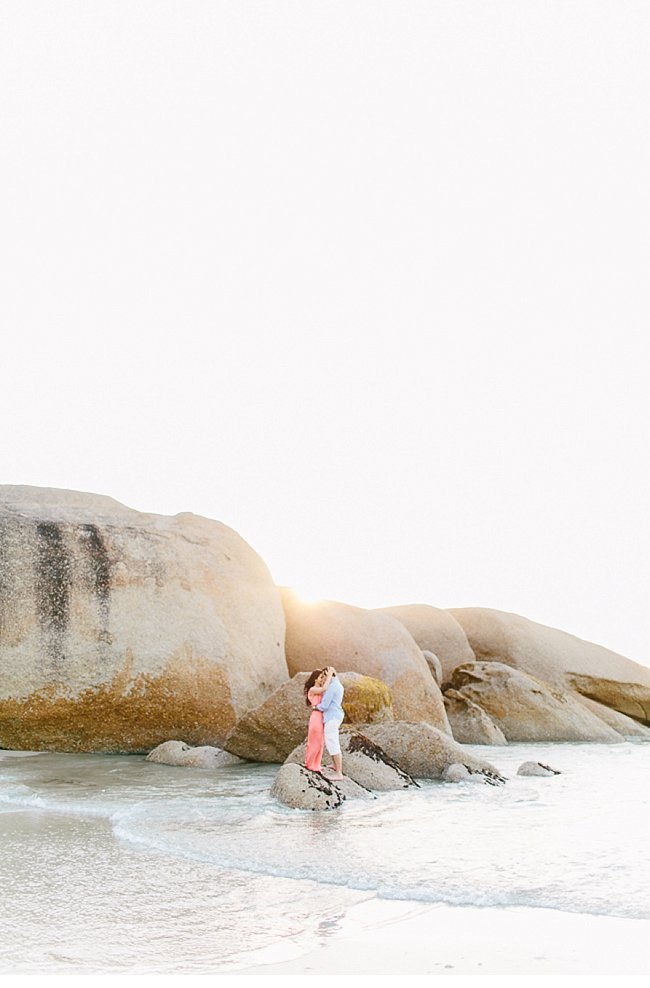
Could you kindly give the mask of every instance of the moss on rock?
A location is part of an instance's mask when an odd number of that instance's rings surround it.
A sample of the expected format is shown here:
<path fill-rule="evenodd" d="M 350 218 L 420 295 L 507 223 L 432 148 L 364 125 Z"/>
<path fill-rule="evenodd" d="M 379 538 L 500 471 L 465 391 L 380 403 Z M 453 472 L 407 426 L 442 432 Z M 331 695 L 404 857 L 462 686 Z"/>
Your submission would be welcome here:
<path fill-rule="evenodd" d="M 383 681 L 362 675 L 353 677 L 349 673 L 344 676 L 344 684 L 345 692 L 342 706 L 346 717 L 346 723 L 353 724 L 381 723 L 394 720 L 391 690 Z"/>

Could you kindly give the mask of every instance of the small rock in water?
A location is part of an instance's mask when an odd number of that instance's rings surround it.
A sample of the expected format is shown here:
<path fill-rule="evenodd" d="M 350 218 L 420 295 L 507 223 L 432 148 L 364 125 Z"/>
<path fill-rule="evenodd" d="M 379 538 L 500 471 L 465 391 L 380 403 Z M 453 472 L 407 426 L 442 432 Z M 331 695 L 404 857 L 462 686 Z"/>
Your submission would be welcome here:
<path fill-rule="evenodd" d="M 504 784 L 506 780 L 501 776 L 494 772 L 471 768 L 464 764 L 460 763 L 453 763 L 445 768 L 441 777 L 443 781 L 456 783 L 461 782 L 466 782 L 483 783 L 493 785 L 499 785 Z"/>
<path fill-rule="evenodd" d="M 335 781 L 295 763 L 285 763 L 277 774 L 271 790 L 271 795 L 285 805 L 295 809 L 323 810 L 340 807 L 346 799 L 363 798 L 376 798 L 371 792 L 348 778 Z"/>
<path fill-rule="evenodd" d="M 206 746 L 192 747 L 181 741 L 175 740 L 169 740 L 161 744 L 151 751 L 146 760 L 156 763 L 182 767 L 215 768 L 241 763 L 243 760 L 216 747 Z"/>
<path fill-rule="evenodd" d="M 546 777 L 561 774 L 559 770 L 554 769 L 549 766 L 539 762 L 529 761 L 522 764 L 516 773 L 521 776 L 541 776 Z"/>

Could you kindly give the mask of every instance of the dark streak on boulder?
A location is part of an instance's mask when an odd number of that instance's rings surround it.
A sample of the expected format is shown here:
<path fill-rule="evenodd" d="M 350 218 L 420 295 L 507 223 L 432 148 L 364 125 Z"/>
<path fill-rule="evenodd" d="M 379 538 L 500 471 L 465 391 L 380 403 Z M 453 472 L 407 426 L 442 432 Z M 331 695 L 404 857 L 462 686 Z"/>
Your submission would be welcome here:
<path fill-rule="evenodd" d="M 70 563 L 64 543 L 61 525 L 50 522 L 43 522 L 37 525 L 38 555 L 37 606 L 49 656 L 57 664 L 63 659 L 63 637 L 68 623 L 71 584 Z"/>
<path fill-rule="evenodd" d="M 363 734 L 356 732 L 352 732 L 348 735 L 347 742 L 347 752 L 350 754 L 359 753 L 366 756 L 379 764 L 385 764 L 392 768 L 397 774 L 408 780 L 408 784 L 419 787 L 418 783 L 407 774 L 395 760 L 390 757 L 381 747 L 373 742 Z"/>

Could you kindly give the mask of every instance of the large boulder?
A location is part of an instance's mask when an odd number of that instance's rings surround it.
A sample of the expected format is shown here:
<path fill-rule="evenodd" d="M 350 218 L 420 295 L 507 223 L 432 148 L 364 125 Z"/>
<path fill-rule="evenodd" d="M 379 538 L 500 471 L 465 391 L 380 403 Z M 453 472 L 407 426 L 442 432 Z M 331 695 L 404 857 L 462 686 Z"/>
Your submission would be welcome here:
<path fill-rule="evenodd" d="M 298 673 L 282 685 L 268 698 L 241 718 L 223 743 L 225 750 L 250 760 L 264 762 L 283 762 L 292 751 L 306 739 L 311 709 L 305 705 L 304 686 L 308 678 L 308 673 Z M 339 677 L 344 689 L 343 709 L 346 716 L 345 726 L 393 720 L 390 692 L 385 684 L 356 673 L 340 673 Z"/>
<path fill-rule="evenodd" d="M 474 660 L 475 657 L 464 630 L 450 611 L 425 604 L 407 604 L 378 609 L 378 612 L 394 617 L 402 623 L 421 649 L 434 653 L 442 664 L 443 678 L 446 679 L 457 665 Z"/>
<path fill-rule="evenodd" d="M 507 741 L 503 733 L 480 706 L 465 697 L 456 690 L 451 689 L 443 696 L 454 739 L 463 744 L 486 745 L 506 745 Z"/>
<path fill-rule="evenodd" d="M 258 703 L 288 678 L 284 652 L 284 616 L 279 595 L 264 562 L 236 532 L 218 522 L 187 513 L 168 517 L 134 511 L 105 496 L 31 487 L 0 487 L 0 747 L 40 750 L 146 752 L 172 736 L 194 745 L 219 745 L 243 713 Z"/>
<path fill-rule="evenodd" d="M 279 769 L 271 789 L 271 796 L 290 808 L 310 810 L 323 810 L 339 808 L 348 799 L 372 799 L 376 797 L 369 791 L 348 778 L 336 782 L 327 779 L 319 773 L 311 771 L 295 763 L 286 763 Z"/>
<path fill-rule="evenodd" d="M 475 757 L 445 733 L 426 722 L 416 723 L 396 722 L 392 724 L 370 725 L 363 730 L 364 735 L 381 747 L 383 751 L 413 778 L 441 779 L 448 766 L 456 764 L 464 765 L 471 774 L 480 773 L 489 781 L 499 784 L 506 780 L 495 767 L 486 761 Z"/>
<path fill-rule="evenodd" d="M 539 624 L 515 614 L 484 608 L 453 608 L 449 612 L 463 628 L 477 660 L 494 661 L 512 666 L 560 689 L 573 690 L 645 723 L 650 723 L 650 669 L 604 647 L 581 639 L 560 630 Z"/>
<path fill-rule="evenodd" d="M 368 789 L 376 791 L 388 791 L 409 788 L 418 784 L 409 775 L 375 743 L 358 731 L 349 731 L 340 735 L 344 775 Z M 302 744 L 287 757 L 287 763 L 304 764 L 306 745 Z M 323 761 L 331 761 L 328 755 Z"/>
<path fill-rule="evenodd" d="M 474 662 L 458 667 L 453 673 L 450 686 L 462 696 L 481 707 L 501 730 L 508 741 L 577 741 L 622 742 L 621 736 L 577 701 L 572 694 L 551 687 L 535 678 L 509 666 L 495 662 Z"/>
<path fill-rule="evenodd" d="M 401 623 L 389 615 L 333 601 L 324 601 L 309 604 L 302 601 L 290 590 L 284 588 L 282 595 L 287 624 L 286 639 L 286 656 L 290 675 L 332 665 L 339 671 L 354 671 L 382 681 L 390 687 L 395 717 L 405 721 L 427 720 L 451 734 L 439 686 L 434 681 L 420 649 Z"/>
<path fill-rule="evenodd" d="M 150 762 L 169 766 L 214 769 L 239 764 L 245 764 L 244 760 L 221 749 L 211 746 L 203 746 L 193 747 L 177 740 L 170 740 L 158 745 L 145 759 Z"/>

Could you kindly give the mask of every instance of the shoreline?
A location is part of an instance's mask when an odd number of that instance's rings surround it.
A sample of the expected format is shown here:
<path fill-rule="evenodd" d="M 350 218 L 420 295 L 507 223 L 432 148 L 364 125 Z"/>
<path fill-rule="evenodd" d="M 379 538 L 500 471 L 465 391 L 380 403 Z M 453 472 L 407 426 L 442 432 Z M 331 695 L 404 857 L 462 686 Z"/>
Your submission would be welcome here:
<path fill-rule="evenodd" d="M 316 936 L 314 945 L 306 951 L 288 937 L 272 946 L 240 956 L 222 971 L 234 975 L 320 974 L 459 975 L 647 975 L 650 969 L 646 944 L 650 935 L 650 919 L 633 919 L 523 907 L 476 907 L 374 899 L 349 907 L 338 932 L 324 931 Z"/>
<path fill-rule="evenodd" d="M 276 809 L 267 796 L 268 772 L 226 772 L 216 777 L 145 765 L 130 757 L 80 757 L 36 752 L 0 752 L 7 797 L 1 807 L 4 882 L 10 893 L 0 967 L 8 974 L 132 973 L 143 974 L 266 974 L 644 975 L 650 966 L 645 945 L 650 935 L 650 904 L 642 830 L 632 830 L 617 808 L 622 804 L 641 821 L 648 796 L 637 796 L 636 782 L 648 764 L 633 745 L 607 754 L 566 745 L 561 761 L 562 775 L 554 781 L 521 778 L 507 791 L 459 786 L 424 789 L 413 806 L 398 794 L 340 815 L 292 814 Z M 593 780 L 604 768 L 613 776 L 620 799 L 603 804 Z M 321 856 L 338 863 L 337 883 L 326 884 L 308 864 Z M 444 901 L 444 879 L 447 872 L 468 895 Z M 283 852 L 296 855 L 293 874 L 274 874 Z M 266 862 L 263 873 L 237 866 L 243 858 Z M 586 832 L 583 821 L 599 813 L 598 834 Z M 627 825 L 627 840 L 620 855 L 616 839 Z M 499 904 L 510 887 L 522 896 Z M 80 908 L 69 911 L 71 892 Z M 51 926 L 42 923 L 46 903 Z M 161 901 L 171 906 L 161 915 Z"/>

